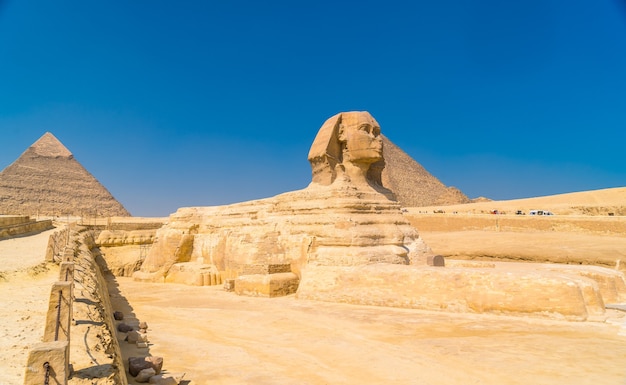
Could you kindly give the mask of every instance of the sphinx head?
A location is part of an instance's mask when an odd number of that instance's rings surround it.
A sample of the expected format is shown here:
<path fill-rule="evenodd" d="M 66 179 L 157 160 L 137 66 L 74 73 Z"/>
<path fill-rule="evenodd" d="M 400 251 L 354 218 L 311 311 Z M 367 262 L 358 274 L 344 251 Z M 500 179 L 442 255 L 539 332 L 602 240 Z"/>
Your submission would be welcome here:
<path fill-rule="evenodd" d="M 336 115 L 327 120 L 320 129 L 311 147 L 308 158 L 312 168 L 312 182 L 324 185 L 331 185 L 339 175 L 345 175 L 356 184 L 366 182 L 381 185 L 381 173 L 384 166 L 382 138 L 380 134 L 380 126 L 368 112 L 345 112 Z"/>

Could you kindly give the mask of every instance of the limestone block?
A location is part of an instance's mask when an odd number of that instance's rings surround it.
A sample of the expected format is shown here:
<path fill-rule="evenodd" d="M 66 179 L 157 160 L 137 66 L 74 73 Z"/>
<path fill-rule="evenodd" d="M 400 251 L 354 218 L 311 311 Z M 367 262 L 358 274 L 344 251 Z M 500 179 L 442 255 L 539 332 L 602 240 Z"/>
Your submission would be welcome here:
<path fill-rule="evenodd" d="M 29 352 L 25 374 L 24 385 L 39 385 L 44 383 L 47 368 L 48 366 L 49 380 L 49 384 L 59 384 L 66 385 L 69 374 L 69 341 L 57 341 L 55 342 L 46 342 L 35 345 Z"/>
<path fill-rule="evenodd" d="M 220 273 L 218 272 L 207 272 L 203 273 L 203 285 L 206 286 L 211 286 L 218 285 L 222 284 L 222 278 Z"/>
<path fill-rule="evenodd" d="M 150 368 L 154 369 L 155 374 L 159 374 L 161 371 L 163 363 L 163 357 L 149 356 L 147 357 L 129 357 L 128 362 L 129 372 L 134 378 L 138 375 L 140 371 Z"/>
<path fill-rule="evenodd" d="M 445 261 L 442 255 L 435 255 L 433 256 L 429 256 L 427 259 L 427 264 L 430 266 L 435 266 L 444 267 L 445 265 Z"/>
<path fill-rule="evenodd" d="M 74 273 L 74 267 L 75 267 L 73 262 L 61 262 L 60 264 L 59 279 L 61 281 L 67 281 L 71 282 L 73 281 Z"/>
<path fill-rule="evenodd" d="M 155 370 L 156 374 L 160 374 L 162 369 L 163 363 L 163 357 L 155 356 L 147 356 L 149 357 L 145 357 L 145 360 L 150 363 Z"/>
<path fill-rule="evenodd" d="M 159 374 L 154 376 L 150 378 L 149 383 L 157 385 L 176 385 L 180 384 L 186 374 L 187 373 L 182 373 L 178 374 Z"/>
<path fill-rule="evenodd" d="M 103 230 L 98 236 L 95 242 L 99 247 L 110 247 L 128 245 L 144 245 L 153 243 L 156 233 L 156 229 L 148 229 L 146 230 Z"/>
<path fill-rule="evenodd" d="M 234 291 L 235 289 L 235 279 L 226 279 L 224 282 L 224 290 L 227 291 Z"/>
<path fill-rule="evenodd" d="M 538 268 L 546 269 L 551 271 L 577 275 L 591 279 L 597 283 L 603 299 L 605 303 L 618 303 L 626 301 L 626 287 L 624 274 L 618 271 L 606 268 L 594 266 L 568 265 L 542 264 Z"/>
<path fill-rule="evenodd" d="M 532 271 L 511 271 L 492 269 L 473 269 L 397 266 L 388 263 L 354 267 L 308 267 L 304 270 L 297 294 L 298 298 L 369 305 L 398 307 L 455 312 L 462 312 L 544 316 L 574 320 L 583 320 L 598 311 L 601 300 L 596 282 L 582 277 L 575 278 L 566 275 Z"/>
<path fill-rule="evenodd" d="M 121 323 L 117 325 L 117 330 L 124 333 L 127 333 L 133 330 L 133 327 L 125 323 Z"/>
<path fill-rule="evenodd" d="M 266 264 L 258 263 L 256 264 L 246 264 L 242 266 L 241 275 L 268 274 L 281 273 L 291 272 L 291 264 Z"/>
<path fill-rule="evenodd" d="M 151 366 L 153 365 L 146 361 L 144 357 L 129 357 L 128 360 L 128 372 L 131 376 L 136 377 L 142 370 L 147 369 L 153 367 Z"/>
<path fill-rule="evenodd" d="M 49 262 L 53 262 L 54 261 L 55 253 L 55 239 L 54 234 L 53 234 L 49 236 L 48 245 L 47 243 L 46 251 L 45 260 Z"/>
<path fill-rule="evenodd" d="M 196 286 L 203 286 L 208 283 L 210 286 L 210 277 L 208 281 L 205 277 L 213 275 L 215 280 L 216 279 L 215 275 L 219 273 L 215 267 L 210 265 L 193 262 L 189 262 L 185 263 L 177 263 L 171 266 L 165 277 L 165 283 L 178 283 Z"/>
<path fill-rule="evenodd" d="M 155 375 L 156 375 L 156 370 L 151 367 L 147 368 L 140 371 L 135 378 L 135 381 L 139 383 L 148 383 L 150 378 Z"/>
<path fill-rule="evenodd" d="M 69 341 L 70 337 L 70 327 L 73 314 L 72 310 L 73 306 L 72 300 L 73 286 L 73 282 L 59 281 L 54 283 L 51 289 L 48 312 L 47 313 L 43 342 L 60 341 Z"/>
<path fill-rule="evenodd" d="M 152 271 L 156 271 L 160 269 L 164 263 L 169 262 L 177 263 L 190 261 L 193 244 L 193 235 L 189 233 L 194 226 L 192 225 L 186 227 L 185 231 L 170 231 L 166 228 L 162 228 L 163 231 L 157 231 L 157 235 L 159 240 L 150 250 L 142 268 L 148 267 Z"/>
<path fill-rule="evenodd" d="M 64 250 L 63 254 L 62 261 L 69 262 L 73 262 L 74 260 L 75 254 L 75 250 L 71 247 L 66 247 Z"/>
<path fill-rule="evenodd" d="M 293 273 L 278 273 L 274 274 L 263 274 L 245 275 L 238 277 L 235 281 L 235 293 L 239 295 L 270 297 L 283 296 L 295 293 L 298 287 L 299 279 L 297 275 Z"/>
<path fill-rule="evenodd" d="M 139 331 L 132 330 L 128 332 L 126 340 L 129 343 L 136 344 L 134 343 L 141 342 L 147 342 L 147 335 L 148 334 L 139 332 Z"/>

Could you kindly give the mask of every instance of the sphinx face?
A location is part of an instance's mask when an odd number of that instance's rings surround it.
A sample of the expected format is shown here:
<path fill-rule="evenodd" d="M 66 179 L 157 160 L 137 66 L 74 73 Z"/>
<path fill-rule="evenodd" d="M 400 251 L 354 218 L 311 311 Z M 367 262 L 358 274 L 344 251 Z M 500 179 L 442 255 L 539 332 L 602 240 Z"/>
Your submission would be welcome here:
<path fill-rule="evenodd" d="M 369 113 L 362 112 L 356 113 L 344 113 L 343 118 L 340 140 L 345 142 L 344 155 L 344 159 L 354 163 L 362 163 L 371 164 L 383 159 L 383 143 L 380 134 L 380 128 L 378 124 Z"/>

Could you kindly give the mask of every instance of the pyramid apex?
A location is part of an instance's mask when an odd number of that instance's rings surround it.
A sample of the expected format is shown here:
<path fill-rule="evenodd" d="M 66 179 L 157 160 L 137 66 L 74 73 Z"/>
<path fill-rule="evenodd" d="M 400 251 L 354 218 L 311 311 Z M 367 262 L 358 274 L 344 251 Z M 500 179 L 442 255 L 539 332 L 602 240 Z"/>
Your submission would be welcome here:
<path fill-rule="evenodd" d="M 39 138 L 30 148 L 32 150 L 37 154 L 41 156 L 48 157 L 72 157 L 72 153 L 50 132 L 47 132 Z"/>

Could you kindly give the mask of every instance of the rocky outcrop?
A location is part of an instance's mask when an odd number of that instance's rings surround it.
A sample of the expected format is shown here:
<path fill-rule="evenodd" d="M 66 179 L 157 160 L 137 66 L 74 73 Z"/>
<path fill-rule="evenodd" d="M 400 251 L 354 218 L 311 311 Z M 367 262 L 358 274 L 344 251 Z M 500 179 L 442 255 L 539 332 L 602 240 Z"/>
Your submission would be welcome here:
<path fill-rule="evenodd" d="M 115 199 L 105 187 L 74 158 L 71 152 L 48 131 L 29 148 L 12 164 L 0 172 L 0 214 L 42 215 L 103 216 L 130 216 L 129 212 Z"/>

